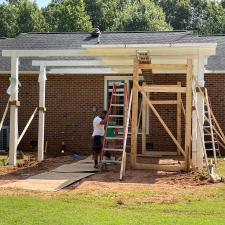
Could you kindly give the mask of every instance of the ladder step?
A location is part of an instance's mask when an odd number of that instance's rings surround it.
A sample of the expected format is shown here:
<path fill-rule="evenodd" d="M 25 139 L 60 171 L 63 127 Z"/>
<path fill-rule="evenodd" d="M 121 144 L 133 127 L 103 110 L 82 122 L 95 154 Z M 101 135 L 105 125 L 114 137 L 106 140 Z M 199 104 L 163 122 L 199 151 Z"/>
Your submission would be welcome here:
<path fill-rule="evenodd" d="M 123 88 L 120 88 L 116 89 L 116 92 L 124 92 L 124 89 Z M 108 89 L 109 92 L 112 92 L 114 90 L 112 89 Z"/>
<path fill-rule="evenodd" d="M 118 124 L 118 126 L 116 125 L 114 126 L 108 126 L 108 128 L 125 128 L 123 126 L 119 126 Z"/>
<path fill-rule="evenodd" d="M 207 149 L 206 147 L 206 151 L 213 151 L 213 148 Z M 219 149 L 215 149 L 215 151 L 219 151 Z"/>
<path fill-rule="evenodd" d="M 119 96 L 117 97 L 121 96 L 124 96 L 124 94 L 113 94 L 113 96 Z"/>
<path fill-rule="evenodd" d="M 210 128 L 210 126 L 204 126 L 204 128 Z"/>
<path fill-rule="evenodd" d="M 123 140 L 125 138 L 121 137 L 106 137 L 106 140 Z"/>
<path fill-rule="evenodd" d="M 116 152 L 123 152 L 123 149 L 118 149 L 108 148 L 104 148 L 104 151 L 108 151 L 111 152 L 109 151 Z"/>
<path fill-rule="evenodd" d="M 212 143 L 212 141 L 205 141 L 204 140 L 205 144 L 210 143 Z"/>
<path fill-rule="evenodd" d="M 102 160 L 102 163 L 105 164 L 121 164 L 121 161 L 115 160 Z"/>
<path fill-rule="evenodd" d="M 109 115 L 109 117 L 124 118 L 123 117 L 125 116 L 123 115 Z"/>
<path fill-rule="evenodd" d="M 111 106 L 119 107 L 123 107 L 125 105 L 123 104 L 111 104 Z"/>

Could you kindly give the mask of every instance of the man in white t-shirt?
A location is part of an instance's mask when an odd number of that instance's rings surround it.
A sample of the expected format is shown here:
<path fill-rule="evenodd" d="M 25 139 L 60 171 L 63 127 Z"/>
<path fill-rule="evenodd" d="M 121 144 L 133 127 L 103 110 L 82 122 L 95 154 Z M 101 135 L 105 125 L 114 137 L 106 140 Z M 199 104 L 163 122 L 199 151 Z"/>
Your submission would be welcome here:
<path fill-rule="evenodd" d="M 98 159 L 100 155 L 103 145 L 103 139 L 105 132 L 104 126 L 107 122 L 107 116 L 108 118 L 107 111 L 103 111 L 99 113 L 98 114 L 94 119 L 93 122 L 93 135 L 92 133 L 93 141 L 93 147 L 94 163 L 94 167 L 97 168 L 98 168 Z"/>

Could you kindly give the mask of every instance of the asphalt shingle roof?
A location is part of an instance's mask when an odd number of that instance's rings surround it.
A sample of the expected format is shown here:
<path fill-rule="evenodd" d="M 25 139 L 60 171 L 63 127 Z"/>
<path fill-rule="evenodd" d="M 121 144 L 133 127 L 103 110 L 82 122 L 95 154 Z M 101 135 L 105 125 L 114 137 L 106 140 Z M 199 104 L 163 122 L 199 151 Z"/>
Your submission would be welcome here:
<path fill-rule="evenodd" d="M 118 44 L 163 44 L 186 43 L 211 43 L 218 42 L 217 52 L 217 56 L 210 57 L 208 66 L 207 67 L 208 70 L 225 70 L 224 59 L 225 61 L 225 36 L 212 36 L 202 37 L 194 35 L 191 31 L 171 31 L 165 32 L 103 32 L 101 36 L 101 44 L 107 45 Z M 74 32 L 70 33 L 23 33 L 14 38 L 0 39 L 0 55 L 2 49 L 79 49 L 83 45 L 93 45 L 97 44 L 97 38 L 91 36 L 90 33 Z M 38 69 L 31 66 L 31 58 L 24 58 L 20 60 L 20 71 L 33 71 Z M 0 71 L 10 71 L 10 58 L 0 57 Z"/>

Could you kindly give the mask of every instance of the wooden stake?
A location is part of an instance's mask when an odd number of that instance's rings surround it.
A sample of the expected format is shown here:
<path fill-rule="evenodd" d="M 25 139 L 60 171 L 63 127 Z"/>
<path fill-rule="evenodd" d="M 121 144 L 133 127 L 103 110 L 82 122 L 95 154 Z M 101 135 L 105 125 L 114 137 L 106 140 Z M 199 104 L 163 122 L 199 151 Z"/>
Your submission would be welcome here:
<path fill-rule="evenodd" d="M 137 86 L 133 85 L 133 95 L 132 112 L 132 121 L 131 128 L 132 132 L 131 139 L 131 167 L 134 168 L 135 168 L 137 151 L 137 127 L 138 109 L 138 90 Z M 134 59 L 133 72 L 133 83 L 138 83 L 139 79 L 138 70 L 138 62 L 136 58 Z"/>
<path fill-rule="evenodd" d="M 187 66 L 186 85 L 186 108 L 185 127 L 185 152 L 186 158 L 185 156 L 186 170 L 188 171 L 190 167 L 190 161 L 191 143 L 191 127 L 192 109 L 192 74 L 193 72 L 192 61 L 193 60 L 189 59 L 187 61 Z"/>
<path fill-rule="evenodd" d="M 181 93 L 177 93 L 177 140 L 180 145 L 182 144 L 181 130 L 182 114 L 181 116 L 182 112 L 182 107 L 181 103 L 182 105 L 181 101 L 182 101 L 181 97 Z M 181 82 L 177 82 L 177 84 L 180 88 L 181 86 Z M 179 156 L 180 154 L 180 152 L 178 148 L 177 147 L 177 152 Z"/>

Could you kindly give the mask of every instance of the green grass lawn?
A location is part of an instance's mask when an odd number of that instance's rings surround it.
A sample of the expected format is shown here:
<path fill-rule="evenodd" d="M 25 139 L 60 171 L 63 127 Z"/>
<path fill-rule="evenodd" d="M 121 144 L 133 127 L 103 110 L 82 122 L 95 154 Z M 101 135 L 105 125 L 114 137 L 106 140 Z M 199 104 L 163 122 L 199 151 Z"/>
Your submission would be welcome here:
<path fill-rule="evenodd" d="M 39 193 L 32 194 L 20 191 L 11 195 L 11 191 L 8 194 L 0 195 L 0 225 L 146 225 L 154 224 L 171 225 L 177 224 L 186 225 L 225 225 L 225 184 L 221 183 L 220 184 L 208 185 L 191 190 L 191 188 L 177 192 L 173 192 L 171 185 L 171 190 L 156 189 L 152 190 L 114 191 L 103 193 L 98 192 L 92 193 L 79 193 L 71 191 L 61 193 L 53 195 L 46 195 Z M 167 193 L 173 195 L 174 200 L 169 203 L 155 203 L 154 196 L 162 196 L 167 197 Z M 218 171 L 220 171 L 220 175 L 225 175 L 225 162 L 221 159 L 219 164 Z"/>
<path fill-rule="evenodd" d="M 73 225 L 111 225 L 116 224 L 120 225 L 153 224 L 177 224 L 188 225 L 192 224 L 200 225 L 213 224 L 217 225 L 221 224 L 225 224 L 225 184 L 220 184 L 208 188 L 204 187 L 203 190 L 191 193 L 181 193 L 176 202 L 169 204 L 163 204 L 151 203 L 151 201 L 135 201 L 134 199 L 141 197 L 141 199 L 150 199 L 157 193 L 152 191 L 115 192 L 100 194 L 87 194 L 70 192 L 66 194 L 56 195 L 52 197 L 32 197 L 27 195 L 21 194 L 5 196 L 0 196 L 0 224 L 3 225 Z"/>

